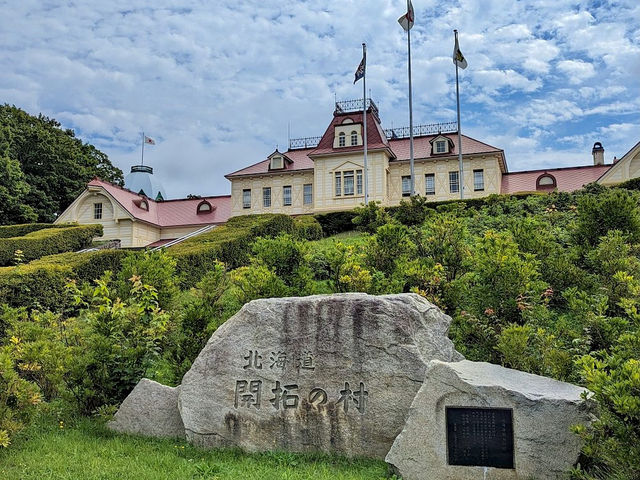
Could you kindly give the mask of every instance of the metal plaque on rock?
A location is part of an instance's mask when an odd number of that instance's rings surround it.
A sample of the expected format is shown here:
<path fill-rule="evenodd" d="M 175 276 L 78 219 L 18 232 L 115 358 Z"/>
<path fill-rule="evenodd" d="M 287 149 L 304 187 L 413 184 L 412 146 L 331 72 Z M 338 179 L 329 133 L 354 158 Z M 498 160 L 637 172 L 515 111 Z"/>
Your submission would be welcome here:
<path fill-rule="evenodd" d="M 449 465 L 479 466 L 514 469 L 513 413 L 512 409 L 498 408 L 472 408 L 446 407 L 448 459 Z"/>

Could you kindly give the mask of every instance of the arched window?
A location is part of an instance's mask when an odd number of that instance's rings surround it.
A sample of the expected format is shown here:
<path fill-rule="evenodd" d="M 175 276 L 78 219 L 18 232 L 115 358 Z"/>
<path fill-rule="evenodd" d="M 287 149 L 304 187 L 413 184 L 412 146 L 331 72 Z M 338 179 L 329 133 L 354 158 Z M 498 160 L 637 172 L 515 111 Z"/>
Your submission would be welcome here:
<path fill-rule="evenodd" d="M 548 190 L 553 189 L 558 186 L 555 177 L 549 174 L 545 173 L 539 177 L 536 182 L 536 189 Z"/>
<path fill-rule="evenodd" d="M 346 136 L 344 132 L 340 132 L 339 135 L 339 147 L 344 147 L 346 144 Z"/>
<path fill-rule="evenodd" d="M 197 209 L 197 213 L 199 214 L 204 213 L 208 213 L 212 211 L 212 207 L 210 203 L 208 201 L 204 200 L 198 204 Z"/>
<path fill-rule="evenodd" d="M 140 204 L 140 208 L 147 211 L 149 210 L 149 208 L 148 204 L 146 200 L 141 200 Z"/>
<path fill-rule="evenodd" d="M 356 146 L 358 143 L 358 136 L 356 131 L 352 131 L 351 134 L 351 146 Z"/>

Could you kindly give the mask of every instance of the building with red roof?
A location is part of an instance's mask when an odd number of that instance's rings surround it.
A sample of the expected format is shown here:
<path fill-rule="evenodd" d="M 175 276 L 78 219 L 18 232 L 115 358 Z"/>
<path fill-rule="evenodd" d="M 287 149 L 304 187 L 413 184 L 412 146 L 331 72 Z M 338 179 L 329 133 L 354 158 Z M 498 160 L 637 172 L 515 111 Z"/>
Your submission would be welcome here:
<path fill-rule="evenodd" d="M 181 237 L 207 226 L 225 223 L 231 215 L 231 199 L 229 195 L 170 200 L 155 200 L 142 193 L 138 193 L 96 178 L 89 182 L 86 188 L 62 214 L 58 217 L 54 223 L 76 222 L 82 224 L 103 224 L 103 236 L 97 240 L 120 240 L 122 248 L 132 248 L 159 245 Z"/>
<path fill-rule="evenodd" d="M 365 183 L 368 184 L 368 199 L 386 205 L 396 205 L 405 197 L 410 196 L 410 142 L 408 128 L 387 130 L 382 128 L 378 110 L 374 102 L 369 100 L 366 114 L 367 126 L 367 179 L 364 167 L 364 120 L 361 100 L 336 102 L 333 118 L 322 136 L 292 140 L 286 152 L 275 151 L 264 160 L 227 175 L 232 184 L 231 203 L 231 215 L 265 213 L 287 213 L 293 215 L 348 210 L 365 202 Z M 456 123 L 425 125 L 414 127 L 415 192 L 435 201 L 460 198 L 460 179 Z M 463 179 L 465 198 L 475 198 L 501 192 L 501 178 L 508 170 L 503 150 L 462 134 Z"/>

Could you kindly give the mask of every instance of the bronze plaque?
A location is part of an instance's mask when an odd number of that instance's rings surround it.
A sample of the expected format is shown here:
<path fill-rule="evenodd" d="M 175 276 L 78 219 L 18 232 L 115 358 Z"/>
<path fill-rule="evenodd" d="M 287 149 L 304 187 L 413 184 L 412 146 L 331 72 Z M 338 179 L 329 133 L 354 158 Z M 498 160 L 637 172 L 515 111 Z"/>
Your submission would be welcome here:
<path fill-rule="evenodd" d="M 512 469 L 514 465 L 514 450 L 512 409 L 496 408 L 486 408 L 446 407 L 448 458 L 448 465 L 481 466 Z"/>

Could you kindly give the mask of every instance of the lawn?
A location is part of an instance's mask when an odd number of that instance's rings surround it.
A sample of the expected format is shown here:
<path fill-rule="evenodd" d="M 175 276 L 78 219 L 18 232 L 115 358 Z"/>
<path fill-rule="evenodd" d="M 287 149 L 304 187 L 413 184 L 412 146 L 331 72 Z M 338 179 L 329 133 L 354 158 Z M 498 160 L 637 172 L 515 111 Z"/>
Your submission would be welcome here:
<path fill-rule="evenodd" d="M 72 426 L 57 423 L 53 421 L 41 422 L 20 434 L 8 449 L 0 449 L 0 478 L 28 480 L 62 479 L 105 480 L 111 479 L 126 480 L 199 479 L 220 480 L 227 479 L 258 480 L 282 479 L 291 480 L 314 479 L 351 480 L 364 479 L 371 480 L 388 478 L 385 462 L 363 459 L 355 460 L 326 455 L 278 453 L 248 454 L 237 450 L 201 450 L 179 440 L 160 440 L 114 434 L 92 420 L 82 419 Z"/>

